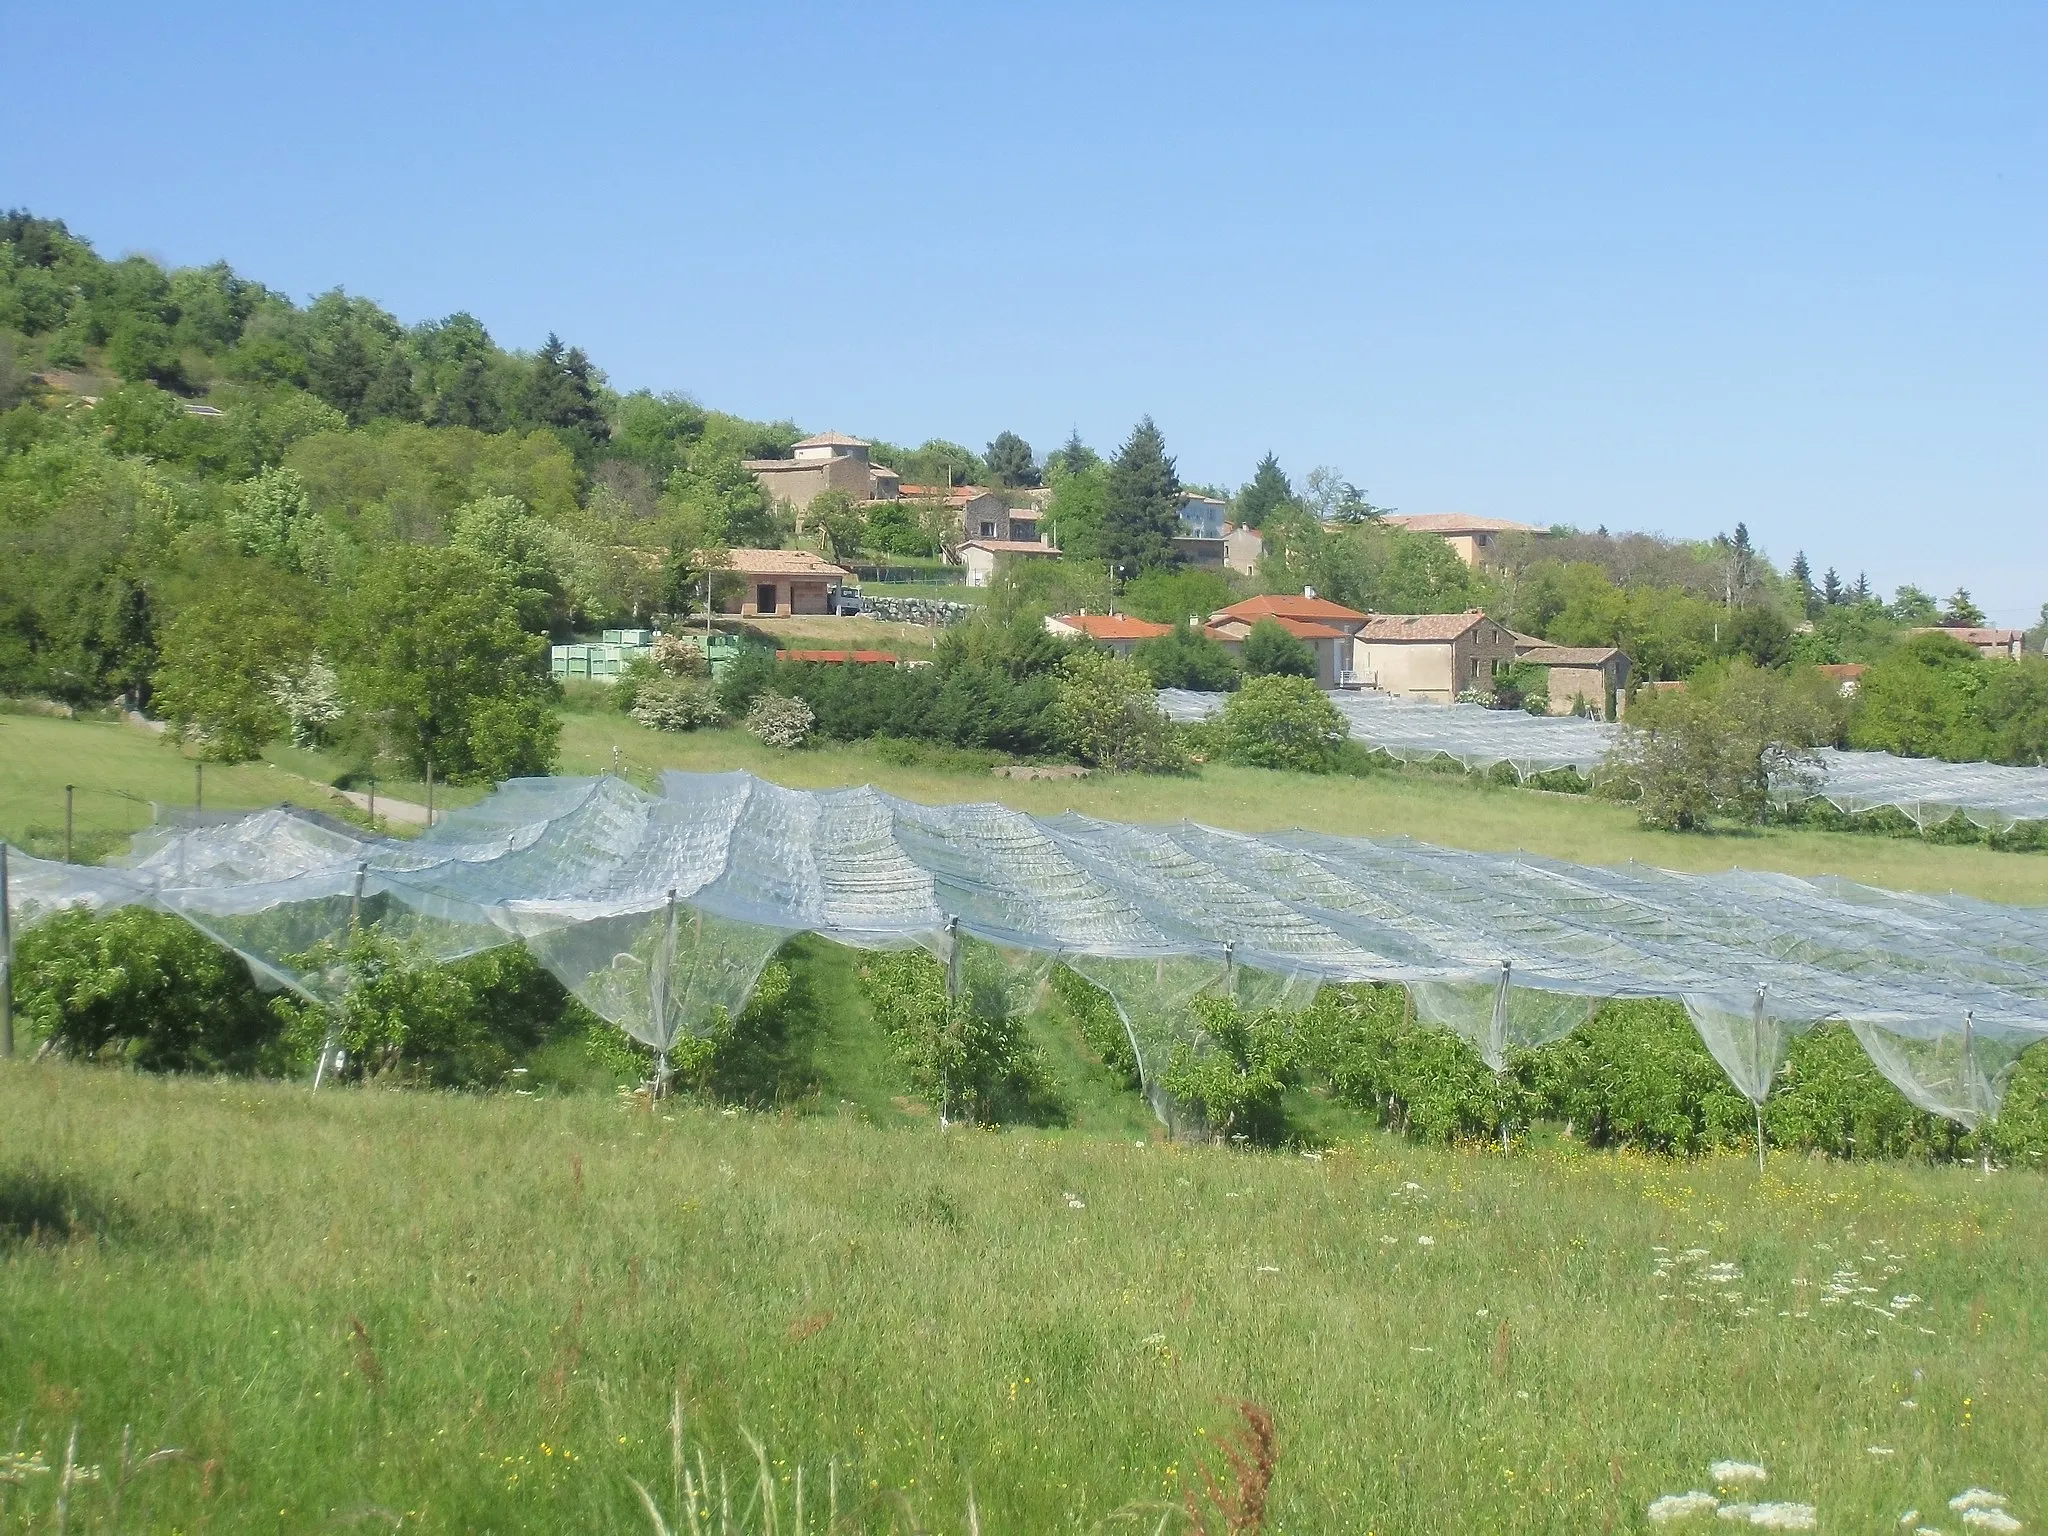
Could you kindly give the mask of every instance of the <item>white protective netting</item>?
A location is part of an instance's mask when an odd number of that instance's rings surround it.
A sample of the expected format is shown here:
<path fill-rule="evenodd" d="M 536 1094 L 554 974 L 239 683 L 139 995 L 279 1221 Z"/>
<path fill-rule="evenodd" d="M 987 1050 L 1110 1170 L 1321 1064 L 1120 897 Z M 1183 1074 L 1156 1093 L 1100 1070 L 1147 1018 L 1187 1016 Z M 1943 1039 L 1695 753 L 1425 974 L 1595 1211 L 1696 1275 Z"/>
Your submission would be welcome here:
<path fill-rule="evenodd" d="M 1485 772 L 1505 762 L 1523 779 L 1568 766 L 1587 778 L 1604 762 L 1618 731 L 1612 723 L 1567 716 L 1537 716 L 1467 704 L 1439 704 L 1393 695 L 1341 691 L 1327 695 L 1346 720 L 1352 739 L 1404 762 L 1422 763 L 1447 757 L 1471 771 Z M 1783 800 L 1818 798 L 1847 814 L 1894 808 L 1924 830 L 1960 814 L 1978 826 L 2004 830 L 2020 822 L 2048 820 L 2048 768 L 1906 758 L 1887 753 L 1825 749 L 1819 752 L 1821 776 L 1784 789 Z M 1177 722 L 1199 721 L 1221 712 L 1228 694 L 1163 689 L 1158 696 L 1162 709 Z"/>
<path fill-rule="evenodd" d="M 282 809 L 156 830 L 125 868 L 73 867 L 14 856 L 13 911 L 25 926 L 66 905 L 147 904 L 182 916 L 247 957 L 259 973 L 331 1002 L 344 978 L 305 957 L 345 933 L 351 908 L 444 959 L 518 938 L 590 1007 L 659 1051 L 741 1005 L 776 947 L 802 931 L 861 948 L 927 947 L 945 959 L 960 937 L 1070 964 L 1117 1000 L 1151 1096 L 1196 994 L 1225 988 L 1251 1004 L 1303 997 L 1324 980 L 1405 983 L 1423 1016 L 1459 1030 L 1498 1070 L 1508 1050 L 1560 1037 L 1611 996 L 1679 998 L 1741 1091 L 1761 1100 L 1793 1034 L 1829 1018 L 1849 1022 L 1875 1062 L 1917 1105 L 1969 1124 L 1995 1112 L 2011 1063 L 2048 1029 L 2048 911 L 1760 873 L 1680 874 L 1634 865 L 1611 868 L 1308 833 L 1253 835 L 1189 824 L 1150 826 L 1028 815 L 997 805 L 923 806 L 868 789 L 793 791 L 745 775 L 668 775 L 658 796 L 615 778 L 514 781 L 413 841 L 367 839 L 320 817 Z"/>

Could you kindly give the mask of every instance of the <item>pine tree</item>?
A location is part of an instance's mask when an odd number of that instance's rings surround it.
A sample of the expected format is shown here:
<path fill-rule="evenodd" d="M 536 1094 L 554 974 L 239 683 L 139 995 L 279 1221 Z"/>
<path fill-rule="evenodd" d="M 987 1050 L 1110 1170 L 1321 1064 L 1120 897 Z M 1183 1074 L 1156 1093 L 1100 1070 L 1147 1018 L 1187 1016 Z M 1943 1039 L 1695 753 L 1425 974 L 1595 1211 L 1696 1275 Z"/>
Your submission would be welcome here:
<path fill-rule="evenodd" d="M 1821 598 L 1824 605 L 1832 607 L 1841 605 L 1848 595 L 1835 569 L 1831 567 L 1825 572 L 1821 586 Z"/>
<path fill-rule="evenodd" d="M 1075 475 L 1083 473 L 1101 463 L 1100 456 L 1082 441 L 1075 426 L 1064 444 L 1047 456 L 1046 469 L 1048 474 L 1056 472 L 1063 475 Z"/>
<path fill-rule="evenodd" d="M 1184 499 L 1174 460 L 1165 454 L 1163 438 L 1149 415 L 1142 419 L 1110 466 L 1104 528 L 1105 554 L 1117 576 L 1126 581 L 1151 569 L 1176 565 L 1179 557 L 1173 541 L 1180 531 L 1179 509 Z"/>
<path fill-rule="evenodd" d="M 1814 617 L 1818 606 L 1816 594 L 1808 562 L 1803 550 L 1797 553 L 1788 573 L 1799 594 L 1802 608 L 1808 618 Z"/>
<path fill-rule="evenodd" d="M 1256 467 L 1253 479 L 1239 494 L 1237 508 L 1237 520 L 1245 527 L 1260 528 L 1275 511 L 1293 502 L 1295 498 L 1292 486 L 1273 453 L 1269 450 Z"/>
<path fill-rule="evenodd" d="M 520 410 L 530 425 L 550 427 L 593 446 L 609 439 L 610 427 L 596 400 L 589 360 L 580 348 L 565 349 L 558 336 L 550 333 L 540 353 L 533 360 Z"/>
<path fill-rule="evenodd" d="M 1028 442 L 1013 432 L 1004 431 L 988 444 L 985 459 L 991 478 L 999 485 L 1012 488 L 1037 486 L 1040 482 L 1040 474 L 1033 451 Z"/>
<path fill-rule="evenodd" d="M 1854 592 L 1854 597 L 1857 602 L 1864 603 L 1872 600 L 1873 592 L 1867 573 L 1860 572 Z"/>

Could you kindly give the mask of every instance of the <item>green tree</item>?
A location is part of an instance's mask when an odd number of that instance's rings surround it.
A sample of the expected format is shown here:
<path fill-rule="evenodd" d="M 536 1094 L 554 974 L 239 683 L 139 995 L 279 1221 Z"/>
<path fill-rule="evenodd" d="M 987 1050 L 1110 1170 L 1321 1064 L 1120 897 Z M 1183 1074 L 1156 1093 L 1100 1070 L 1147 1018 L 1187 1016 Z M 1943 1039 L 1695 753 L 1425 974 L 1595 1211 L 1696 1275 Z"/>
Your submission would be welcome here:
<path fill-rule="evenodd" d="M 869 521 L 864 507 L 844 491 L 828 490 L 814 497 L 804 512 L 804 524 L 818 534 L 828 558 L 843 562 L 856 558 L 868 540 Z"/>
<path fill-rule="evenodd" d="M 364 420 L 383 419 L 414 421 L 420 417 L 420 404 L 413 380 L 412 366 L 403 349 L 395 345 L 390 347 L 363 394 L 360 409 Z"/>
<path fill-rule="evenodd" d="M 1037 486 L 1041 481 L 1041 474 L 1029 443 L 1013 432 L 1004 431 L 988 444 L 985 459 L 990 476 L 998 486 L 1017 488 Z"/>
<path fill-rule="evenodd" d="M 1316 680 L 1318 673 L 1317 658 L 1310 646 L 1293 635 L 1275 619 L 1263 618 L 1254 624 L 1242 645 L 1242 665 L 1247 676 L 1280 676 Z"/>
<path fill-rule="evenodd" d="M 565 348 L 557 335 L 550 333 L 541 351 L 532 359 L 519 403 L 520 416 L 527 424 L 555 429 L 581 460 L 610 438 L 610 425 L 596 397 L 596 384 L 589 359 L 581 348 Z"/>
<path fill-rule="evenodd" d="M 1292 486 L 1273 453 L 1269 450 L 1257 465 L 1252 481 L 1239 492 L 1236 508 L 1237 520 L 1243 526 L 1260 529 L 1275 513 L 1298 504 Z"/>
<path fill-rule="evenodd" d="M 1152 622 L 1181 624 L 1191 619 L 1205 622 L 1208 616 L 1232 603 L 1236 595 L 1220 571 L 1183 566 L 1177 569 L 1156 568 L 1127 583 L 1122 594 L 1127 610 Z"/>
<path fill-rule="evenodd" d="M 1759 821 L 1774 792 L 1796 799 L 1819 782 L 1814 748 L 1830 741 L 1839 730 L 1839 697 L 1818 674 L 1770 672 L 1738 659 L 1719 672 L 1702 673 L 1681 693 L 1639 696 L 1623 721 L 1607 765 L 1617 785 L 1635 794 L 1644 824 L 1676 830 L 1700 830 L 1720 817 L 1746 823 Z"/>
<path fill-rule="evenodd" d="M 1061 663 L 1053 710 L 1054 728 L 1061 743 L 1083 762 L 1117 771 L 1177 772 L 1187 765 L 1170 723 L 1158 706 L 1150 677 L 1138 664 L 1092 647 L 1070 653 Z"/>
<path fill-rule="evenodd" d="M 1170 634 L 1141 642 L 1133 650 L 1132 659 L 1148 673 L 1156 687 L 1220 693 L 1238 687 L 1242 674 L 1238 663 L 1228 650 L 1199 626 L 1183 623 L 1176 626 Z"/>
<path fill-rule="evenodd" d="M 1178 564 L 1178 555 L 1173 541 L 1180 532 L 1179 512 L 1183 496 L 1174 461 L 1166 454 L 1162 436 L 1148 415 L 1141 420 L 1108 469 L 1103 529 L 1104 555 L 1118 575 L 1128 580 L 1154 568 Z"/>
<path fill-rule="evenodd" d="M 546 673 L 546 641 L 519 626 L 517 594 L 487 561 L 466 549 L 393 547 L 372 560 L 357 588 L 335 604 L 329 619 L 327 645 L 351 708 L 381 746 L 421 775 L 429 762 L 448 780 L 485 781 L 550 771 L 561 726 L 552 709 L 555 691 Z"/>
<path fill-rule="evenodd" d="M 1046 456 L 1045 476 L 1056 484 L 1061 477 L 1082 474 L 1101 465 L 1100 456 L 1083 442 L 1076 427 L 1063 445 Z"/>
<path fill-rule="evenodd" d="M 1816 591 L 1807 557 L 1802 550 L 1797 553 L 1788 571 L 1788 575 L 1801 610 L 1808 619 L 1814 619 L 1820 606 L 1820 597 Z"/>
<path fill-rule="evenodd" d="M 345 415 L 353 426 L 366 420 L 364 400 L 377 378 L 376 364 L 357 329 L 351 325 L 340 329 L 326 347 L 312 356 L 308 364 L 308 381 L 313 393 Z"/>
<path fill-rule="evenodd" d="M 1986 617 L 1982 609 L 1976 605 L 1967 589 L 1959 588 L 1950 598 L 1941 615 L 1940 622 L 1943 626 L 1969 628 L 1982 627 L 1986 622 Z"/>
<path fill-rule="evenodd" d="M 1979 705 L 1987 679 L 1988 665 L 1974 648 L 1944 633 L 1923 633 L 1908 637 L 1883 659 L 1870 667 L 1859 681 L 1854 712 L 1849 727 L 1849 742 L 1855 747 L 1910 756 L 1970 760 L 1983 756 L 1987 735 Z"/>
<path fill-rule="evenodd" d="M 270 742 L 285 734 L 292 724 L 280 695 L 290 680 L 303 671 L 311 659 L 312 631 L 308 618 L 309 594 L 274 573 L 237 571 L 217 580 L 201 599 L 179 613 L 165 631 L 160 664 L 155 674 L 153 705 L 174 740 L 194 742 L 207 760 L 232 763 L 257 758 Z"/>
<path fill-rule="evenodd" d="M 1915 586 L 1903 585 L 1896 590 L 1890 606 L 1891 615 L 1903 625 L 1924 626 L 1935 624 L 1938 618 L 1937 605 L 1931 596 Z M 1859 596 L 1862 583 L 1859 578 Z"/>
<path fill-rule="evenodd" d="M 1225 705 L 1219 731 L 1222 753 L 1228 760 L 1255 766 L 1319 773 L 1334 771 L 1348 734 L 1344 718 L 1308 678 L 1271 675 L 1249 678 Z"/>
<path fill-rule="evenodd" d="M 1177 1044 L 1160 1081 L 1170 1095 L 1201 1113 L 1216 1140 L 1247 1139 L 1268 1144 L 1278 1141 L 1284 1129 L 1281 1103 L 1293 1065 L 1292 1023 L 1283 1009 L 1244 1010 L 1229 998 L 1203 993 L 1190 1004 L 1198 1028 L 1195 1042 Z"/>
<path fill-rule="evenodd" d="M 1107 523 L 1109 500 L 1109 473 L 1099 462 L 1072 473 L 1056 475 L 1044 515 L 1044 524 L 1068 561 L 1103 561 L 1107 559 Z"/>

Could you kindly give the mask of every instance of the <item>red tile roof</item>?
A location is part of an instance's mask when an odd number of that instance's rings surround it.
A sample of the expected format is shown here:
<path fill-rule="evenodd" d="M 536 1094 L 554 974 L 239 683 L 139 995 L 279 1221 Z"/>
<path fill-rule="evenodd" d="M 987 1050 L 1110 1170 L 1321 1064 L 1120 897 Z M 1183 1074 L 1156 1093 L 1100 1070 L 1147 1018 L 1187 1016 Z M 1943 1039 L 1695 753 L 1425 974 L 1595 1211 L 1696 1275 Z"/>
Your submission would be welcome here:
<path fill-rule="evenodd" d="M 1252 623 L 1263 617 L 1364 622 L 1370 616 L 1323 598 L 1284 594 L 1267 594 L 1250 598 L 1218 611 L 1214 619 L 1238 618 Z"/>
<path fill-rule="evenodd" d="M 846 580 L 851 574 L 844 569 L 806 551 L 777 549 L 735 548 L 727 552 L 727 557 L 719 569 L 747 576 L 783 576 Z"/>
<path fill-rule="evenodd" d="M 1382 519 L 1386 524 L 1412 531 L 1448 536 L 1477 533 L 1518 532 L 1545 532 L 1543 528 L 1510 520 L 1457 513 L 1434 514 L 1388 514 Z"/>
<path fill-rule="evenodd" d="M 1374 615 L 1359 634 L 1359 639 L 1370 642 L 1446 642 L 1458 639 L 1487 617 L 1483 612 L 1475 610 L 1454 614 L 1398 615 Z"/>
<path fill-rule="evenodd" d="M 786 661 L 833 664 L 853 663 L 895 665 L 901 658 L 894 653 L 874 650 L 785 650 L 776 651 L 777 661 Z"/>
<path fill-rule="evenodd" d="M 1160 637 L 1172 633 L 1174 626 L 1113 614 L 1083 614 L 1056 615 L 1055 622 L 1081 632 L 1096 640 L 1140 640 Z"/>
<path fill-rule="evenodd" d="M 975 547 L 997 554 L 1027 554 L 1047 556 L 1058 556 L 1062 552 L 1055 546 L 1035 541 L 1002 540 L 989 538 L 978 538 L 962 542 L 961 548 Z"/>
<path fill-rule="evenodd" d="M 1825 676 L 1838 682 L 1849 681 L 1860 678 L 1867 669 L 1867 664 L 1853 663 L 1844 664 L 1821 664 L 1815 669 Z"/>
<path fill-rule="evenodd" d="M 1624 654 L 1616 647 L 1569 647 L 1544 644 L 1523 650 L 1516 659 L 1535 665 L 1573 667 L 1599 666 Z"/>

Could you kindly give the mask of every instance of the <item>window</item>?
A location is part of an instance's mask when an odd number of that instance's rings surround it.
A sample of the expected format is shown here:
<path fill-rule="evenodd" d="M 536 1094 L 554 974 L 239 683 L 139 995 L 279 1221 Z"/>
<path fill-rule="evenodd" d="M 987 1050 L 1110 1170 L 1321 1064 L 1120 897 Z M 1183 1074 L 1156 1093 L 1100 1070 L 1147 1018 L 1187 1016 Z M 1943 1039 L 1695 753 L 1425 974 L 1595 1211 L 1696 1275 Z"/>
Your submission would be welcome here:
<path fill-rule="evenodd" d="M 983 521 L 980 526 L 980 535 L 985 538 L 993 538 L 996 533 L 996 523 L 989 521 Z"/>

